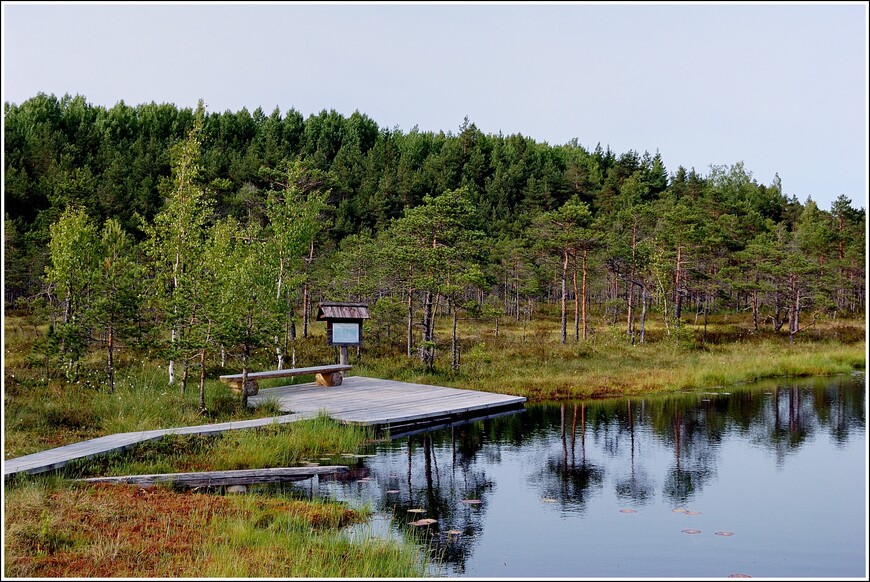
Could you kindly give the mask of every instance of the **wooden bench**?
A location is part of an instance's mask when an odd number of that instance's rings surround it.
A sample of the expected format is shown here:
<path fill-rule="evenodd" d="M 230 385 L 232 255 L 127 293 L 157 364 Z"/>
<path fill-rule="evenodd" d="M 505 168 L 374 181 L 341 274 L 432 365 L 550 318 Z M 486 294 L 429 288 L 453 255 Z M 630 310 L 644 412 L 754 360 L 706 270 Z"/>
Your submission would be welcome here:
<path fill-rule="evenodd" d="M 254 395 L 258 393 L 258 380 L 315 374 L 317 384 L 323 386 L 336 386 L 341 384 L 343 379 L 343 372 L 351 369 L 352 365 L 330 365 L 257 372 L 248 372 L 247 377 L 247 395 Z M 229 384 L 234 391 L 241 394 L 243 373 L 219 376 L 221 381 Z"/>

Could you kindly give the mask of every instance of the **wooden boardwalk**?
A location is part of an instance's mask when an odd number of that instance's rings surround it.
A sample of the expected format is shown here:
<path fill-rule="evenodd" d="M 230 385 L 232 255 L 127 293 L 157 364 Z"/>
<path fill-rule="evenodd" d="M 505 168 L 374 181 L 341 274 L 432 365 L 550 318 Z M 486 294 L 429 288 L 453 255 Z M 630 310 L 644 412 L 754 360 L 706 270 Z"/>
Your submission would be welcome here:
<path fill-rule="evenodd" d="M 74 460 L 87 458 L 126 448 L 141 442 L 157 439 L 169 434 L 206 434 L 292 422 L 324 413 L 345 424 L 370 425 L 408 429 L 418 423 L 455 421 L 473 416 L 487 416 L 511 408 L 520 408 L 527 398 L 475 391 L 354 376 L 345 378 L 340 386 L 325 387 L 312 383 L 259 390 L 259 394 L 248 398 L 249 405 L 256 406 L 268 400 L 276 401 L 281 410 L 289 413 L 281 416 L 206 425 L 114 434 L 3 461 L 3 477 L 18 473 L 38 473 L 57 469 Z"/>
<path fill-rule="evenodd" d="M 311 416 L 306 414 L 290 414 L 282 416 L 195 426 L 113 434 L 35 453 L 12 459 L 3 460 L 3 477 L 18 473 L 40 473 L 60 468 L 73 460 L 84 459 L 129 447 L 138 443 L 157 439 L 169 434 L 205 434 L 218 433 L 230 430 L 253 428 L 296 421 Z"/>
<path fill-rule="evenodd" d="M 386 426 L 475 414 L 485 414 L 490 410 L 522 406 L 527 398 L 493 393 L 402 382 L 357 376 L 346 377 L 340 386 L 322 387 L 312 383 L 266 389 L 261 389 L 258 395 L 249 397 L 249 404 L 256 406 L 268 400 L 276 401 L 282 411 L 313 414 L 323 411 L 333 418 L 347 424 Z"/>

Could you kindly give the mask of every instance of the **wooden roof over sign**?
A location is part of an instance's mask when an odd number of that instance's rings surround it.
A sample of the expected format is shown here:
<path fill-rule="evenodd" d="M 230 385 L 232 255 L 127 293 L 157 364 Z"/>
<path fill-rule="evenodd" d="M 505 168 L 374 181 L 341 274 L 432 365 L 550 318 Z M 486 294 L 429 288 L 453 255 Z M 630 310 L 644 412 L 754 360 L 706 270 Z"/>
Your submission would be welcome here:
<path fill-rule="evenodd" d="M 328 319 L 369 319 L 370 317 L 367 304 L 357 303 L 324 302 L 319 305 L 316 321 L 324 321 Z"/>

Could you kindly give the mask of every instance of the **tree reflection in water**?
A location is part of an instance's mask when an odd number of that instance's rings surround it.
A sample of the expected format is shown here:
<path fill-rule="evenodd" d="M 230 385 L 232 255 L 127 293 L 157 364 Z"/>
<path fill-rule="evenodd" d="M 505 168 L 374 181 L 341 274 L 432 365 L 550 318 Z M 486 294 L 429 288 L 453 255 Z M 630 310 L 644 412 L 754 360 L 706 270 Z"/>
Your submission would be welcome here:
<path fill-rule="evenodd" d="M 855 433 L 863 434 L 865 422 L 863 376 L 851 378 L 810 380 L 785 384 L 770 383 L 719 393 L 691 392 L 652 398 L 617 399 L 529 405 L 523 413 L 433 431 L 379 445 L 377 458 L 363 460 L 376 484 L 372 506 L 392 516 L 396 528 L 419 537 L 439 563 L 449 565 L 451 573 L 463 574 L 487 523 L 505 523 L 488 515 L 496 484 L 490 473 L 517 475 L 517 481 L 503 484 L 512 496 L 532 491 L 536 501 L 552 499 L 556 503 L 539 505 L 547 515 L 556 507 L 564 518 L 588 516 L 590 504 L 609 490 L 610 497 L 638 506 L 651 506 L 660 490 L 667 507 L 680 507 L 701 495 L 706 485 L 716 480 L 724 438 L 747 440 L 750 446 L 771 451 L 771 462 L 781 465 L 816 436 L 827 433 L 833 446 L 844 446 Z M 438 522 L 421 528 L 409 524 L 423 516 Z M 515 516 L 518 527 L 534 516 L 524 514 Z M 413 508 L 425 508 L 425 514 L 408 513 Z M 463 500 L 480 500 L 479 504 L 463 503 Z M 353 475 L 367 474 L 358 468 Z"/>
<path fill-rule="evenodd" d="M 632 408 L 632 400 L 626 400 L 627 420 L 628 430 L 630 437 L 630 475 L 618 480 L 615 487 L 616 493 L 619 498 L 633 501 L 636 505 L 641 505 L 652 499 L 655 487 L 651 480 L 647 471 L 641 467 L 636 467 L 636 453 L 635 420 Z"/>

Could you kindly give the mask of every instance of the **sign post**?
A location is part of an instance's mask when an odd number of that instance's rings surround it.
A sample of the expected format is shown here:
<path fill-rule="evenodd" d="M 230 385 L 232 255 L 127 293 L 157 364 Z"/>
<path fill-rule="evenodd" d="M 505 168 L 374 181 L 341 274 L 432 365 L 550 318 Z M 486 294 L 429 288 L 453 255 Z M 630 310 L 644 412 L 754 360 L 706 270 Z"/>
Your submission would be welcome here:
<path fill-rule="evenodd" d="M 318 309 L 317 320 L 327 322 L 327 344 L 340 347 L 340 353 L 339 364 L 348 365 L 348 346 L 362 346 L 362 321 L 370 318 L 367 304 L 355 303 L 322 302 Z"/>

